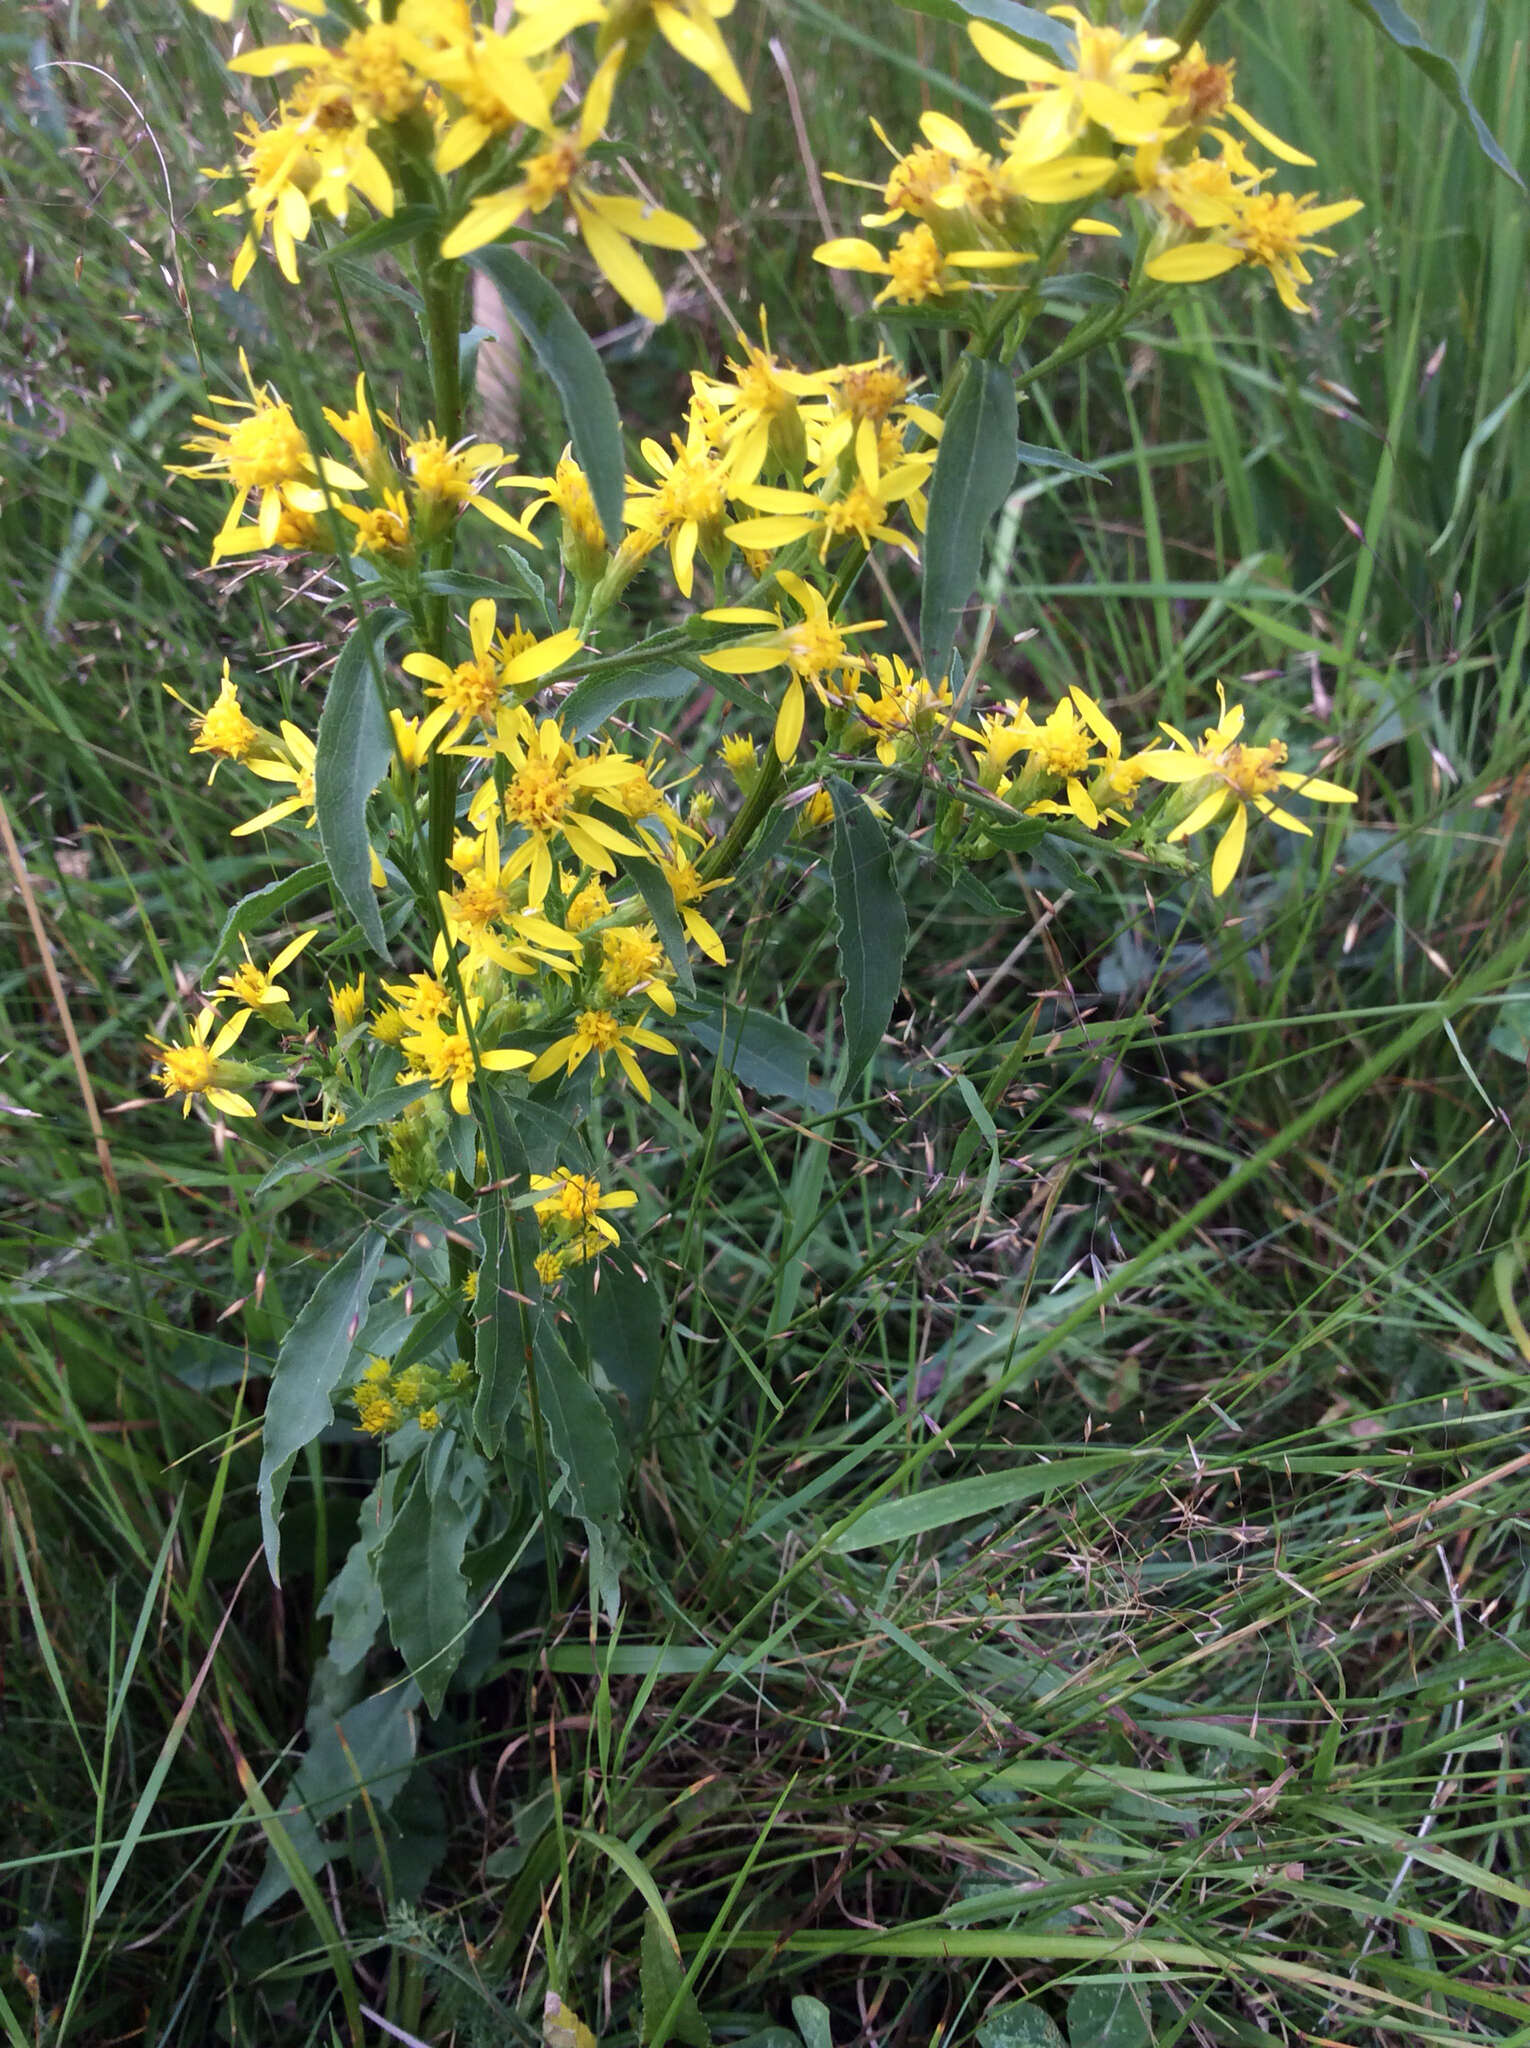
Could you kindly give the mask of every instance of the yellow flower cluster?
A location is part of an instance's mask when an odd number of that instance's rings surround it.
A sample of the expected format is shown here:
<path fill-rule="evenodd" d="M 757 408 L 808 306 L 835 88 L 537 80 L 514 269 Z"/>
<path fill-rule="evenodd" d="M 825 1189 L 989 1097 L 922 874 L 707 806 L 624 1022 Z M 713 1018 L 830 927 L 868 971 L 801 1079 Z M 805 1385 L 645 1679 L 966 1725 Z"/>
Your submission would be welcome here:
<path fill-rule="evenodd" d="M 256 384 L 243 351 L 239 358 L 250 394 L 249 400 L 213 396 L 219 416 L 194 416 L 202 431 L 184 444 L 200 461 L 167 466 L 171 474 L 224 481 L 235 493 L 213 546 L 212 562 L 257 551 L 353 552 L 400 569 L 410 569 L 470 508 L 500 528 L 536 545 L 524 524 L 491 495 L 498 473 L 513 457 L 496 443 L 467 439 L 449 447 L 430 424 L 415 434 L 371 408 L 364 375 L 357 375 L 353 407 L 343 413 L 324 407 L 324 418 L 352 460 L 345 462 L 313 451 L 291 408 L 269 385 Z"/>
<path fill-rule="evenodd" d="M 370 1436 L 390 1435 L 411 1421 L 427 1432 L 438 1430 L 453 1411 L 471 1397 L 475 1383 L 470 1366 L 460 1359 L 444 1371 L 428 1364 L 413 1364 L 396 1371 L 386 1358 L 373 1356 L 350 1390 L 360 1429 Z"/>
<path fill-rule="evenodd" d="M 597 1178 L 561 1168 L 551 1175 L 531 1174 L 530 1189 L 541 1198 L 533 1204 L 543 1245 L 535 1261 L 537 1276 L 544 1288 L 554 1288 L 567 1271 L 598 1256 L 603 1249 L 619 1242 L 618 1232 L 603 1212 L 634 1207 L 638 1198 L 632 1190 L 605 1189 Z"/>
<path fill-rule="evenodd" d="M 239 75 L 285 81 L 283 96 L 269 121 L 247 120 L 237 164 L 216 175 L 239 178 L 244 190 L 219 210 L 249 223 L 232 272 L 236 290 L 243 284 L 266 238 L 283 276 L 298 281 L 298 248 L 308 239 L 316 209 L 345 226 L 357 195 L 380 216 L 391 219 L 410 182 L 465 176 L 467 204 L 449 196 L 450 220 L 439 246 L 451 260 L 511 233 L 527 215 L 569 218 L 598 269 L 634 310 L 657 323 L 665 318 L 664 296 L 638 247 L 688 252 L 703 241 L 689 221 L 631 195 L 605 190 L 591 155 L 605 133 L 619 79 L 656 33 L 745 111 L 749 101 L 718 25 L 733 0 L 522 0 L 504 30 L 476 19 L 468 0 L 367 0 L 363 22 L 332 43 L 320 33 L 338 19 L 324 16 L 310 36 L 244 50 L 229 65 Z M 555 111 L 572 71 L 571 35 L 594 26 L 599 62 L 571 121 Z"/>
<path fill-rule="evenodd" d="M 883 278 L 877 301 L 912 307 L 944 304 L 980 288 L 1004 288 L 1017 268 L 1053 259 L 1067 233 L 1116 237 L 1116 223 L 1080 212 L 1093 199 L 1134 202 L 1150 242 L 1145 275 L 1165 284 L 1203 281 L 1245 264 L 1268 270 L 1285 305 L 1302 313 L 1306 253 L 1333 254 L 1316 237 L 1360 209 L 1357 199 L 1328 203 L 1265 189 L 1271 173 L 1251 159 L 1243 135 L 1284 163 L 1309 166 L 1313 161 L 1273 134 L 1236 101 L 1233 63 L 1213 63 L 1198 43 L 1184 49 L 1169 38 L 1093 24 L 1076 6 L 1055 6 L 1048 11 L 1070 25 L 1074 47 L 1070 64 L 1043 58 L 995 25 L 978 20 L 968 28 L 983 61 L 1022 89 L 995 100 L 996 148 L 984 150 L 959 123 L 937 110 L 924 113 L 919 143 L 895 159 L 881 192 L 882 209 L 863 216 L 863 227 L 899 230 L 890 248 L 859 236 L 832 239 L 814 252 L 821 264 Z"/>

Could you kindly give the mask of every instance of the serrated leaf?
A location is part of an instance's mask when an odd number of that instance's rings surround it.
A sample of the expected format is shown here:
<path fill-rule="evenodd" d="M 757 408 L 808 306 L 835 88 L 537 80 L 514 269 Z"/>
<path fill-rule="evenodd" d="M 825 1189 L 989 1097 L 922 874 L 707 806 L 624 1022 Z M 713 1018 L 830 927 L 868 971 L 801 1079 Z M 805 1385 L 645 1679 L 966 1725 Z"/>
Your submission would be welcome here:
<path fill-rule="evenodd" d="M 686 994 L 695 994 L 695 980 L 689 960 L 686 935 L 669 882 L 655 863 L 647 860 L 623 859 L 622 870 L 636 884 L 656 929 L 659 940 L 675 971 L 677 980 Z"/>
<path fill-rule="evenodd" d="M 712 2036 L 689 1987 L 685 1986 L 685 1966 L 651 1907 L 645 1911 L 641 1950 L 642 2048 L 655 2041 L 672 2007 L 675 2013 L 663 2030 L 663 2040 L 678 2040 L 690 2048 L 711 2048 Z"/>
<path fill-rule="evenodd" d="M 1395 45 L 1423 73 L 1470 126 L 1480 150 L 1509 179 L 1523 192 L 1526 188 L 1524 180 L 1504 152 L 1471 99 L 1459 67 L 1433 48 L 1397 0 L 1349 0 L 1349 4 Z"/>
<path fill-rule="evenodd" d="M 576 457 L 587 479 L 609 543 L 614 547 L 621 536 L 625 478 L 625 460 L 617 405 L 602 362 L 585 331 L 553 286 L 524 259 L 502 246 L 477 250 L 463 260 L 487 277 L 559 395 Z"/>
<path fill-rule="evenodd" d="M 395 1513 L 377 1554 L 378 1582 L 391 1639 L 421 1691 L 428 1711 L 438 1715 L 451 1677 L 463 1653 L 470 1615 L 468 1584 L 461 1563 L 479 1511 L 480 1496 L 474 1492 L 465 1502 L 449 1484 L 428 1485 L 427 1458 L 421 1458 L 411 1487 Z"/>
<path fill-rule="evenodd" d="M 1008 1471 L 928 1488 L 908 1498 L 886 1501 L 862 1514 L 836 1541 L 835 1550 L 844 1553 L 882 1545 L 895 1546 L 934 1529 L 1002 1511 L 1093 1480 L 1124 1462 L 1118 1453 L 1103 1452 L 1028 1464 Z"/>
<path fill-rule="evenodd" d="M 246 894 L 230 909 L 220 929 L 207 963 L 209 969 L 220 961 L 226 949 L 234 939 L 266 923 L 278 911 L 325 880 L 328 871 L 322 862 L 310 864 Z"/>
<path fill-rule="evenodd" d="M 934 18 L 959 24 L 975 17 L 989 22 L 1015 36 L 1034 50 L 1072 65 L 1076 58 L 1076 43 L 1072 32 L 1040 10 L 1013 0 L 899 0 L 900 5 Z"/>
<path fill-rule="evenodd" d="M 740 1083 L 766 1095 L 786 1098 L 820 1115 L 835 1107 L 834 1092 L 811 1079 L 810 1064 L 817 1052 L 811 1040 L 785 1021 L 758 1009 L 728 1008 L 716 1003 L 707 1006 L 709 1013 L 686 1019 L 691 1035 L 719 1057 Z"/>
<path fill-rule="evenodd" d="M 602 1401 L 569 1354 L 552 1320 L 544 1314 L 533 1335 L 537 1390 L 549 1444 L 558 1463 L 569 1505 L 584 1527 L 590 1550 L 590 1583 L 613 1619 L 619 1605 L 616 1573 L 620 1552 L 619 1520 L 623 1495 L 623 1465 L 610 1419 Z"/>
<path fill-rule="evenodd" d="M 371 846 L 366 823 L 366 804 L 393 759 L 393 743 L 387 716 L 382 659 L 388 639 L 406 622 L 403 612 L 388 610 L 363 615 L 335 664 L 319 721 L 313 786 L 319 836 L 332 883 L 374 951 L 386 959 L 387 946 L 371 880 Z"/>
<path fill-rule="evenodd" d="M 578 741 L 587 738 L 619 710 L 639 700 L 675 701 L 692 695 L 700 685 L 693 672 L 675 665 L 654 665 L 625 668 L 615 673 L 589 676 L 574 687 L 560 709 L 560 722 L 570 737 Z"/>
<path fill-rule="evenodd" d="M 281 1346 L 266 1405 L 258 1493 L 265 1552 L 273 1581 L 279 1583 L 279 1528 L 283 1499 L 295 1458 L 334 1421 L 333 1394 L 346 1368 L 384 1250 L 382 1235 L 368 1231 L 354 1242 L 339 1262 L 322 1276 Z"/>
<path fill-rule="evenodd" d="M 838 935 L 838 956 L 844 984 L 843 1008 L 847 1059 L 840 1092 L 847 1092 L 875 1054 L 888 1025 L 901 984 L 908 934 L 906 911 L 896 885 L 886 835 L 862 796 L 842 780 L 829 777 L 828 786 L 834 804 L 833 837 L 830 867 Z"/>
<path fill-rule="evenodd" d="M 919 635 L 926 674 L 936 683 L 948 674 L 959 624 L 979 580 L 984 538 L 1013 483 L 1018 462 L 1017 404 L 1012 376 L 999 365 L 970 355 L 964 358 L 959 388 L 946 423 L 930 486 Z"/>

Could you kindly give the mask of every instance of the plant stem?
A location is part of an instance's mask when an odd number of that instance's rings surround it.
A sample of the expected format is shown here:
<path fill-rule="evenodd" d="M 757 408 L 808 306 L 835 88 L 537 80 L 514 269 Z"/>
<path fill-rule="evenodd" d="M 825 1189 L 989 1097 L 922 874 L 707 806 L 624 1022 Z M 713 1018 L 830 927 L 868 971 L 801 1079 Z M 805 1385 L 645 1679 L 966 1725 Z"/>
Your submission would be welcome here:
<path fill-rule="evenodd" d="M 455 443 L 461 432 L 460 328 L 462 271 L 441 262 L 438 251 L 427 242 L 418 249 L 418 276 L 425 312 L 426 339 L 435 410 L 435 430 L 449 446 Z M 429 861 L 432 887 L 444 887 L 454 835 L 459 770 L 457 760 L 434 751 L 428 766 Z M 447 597 L 432 595 L 425 599 L 428 651 L 446 660 L 450 606 Z M 454 555 L 454 536 L 450 530 L 431 550 L 430 567 L 449 569 Z"/>
<path fill-rule="evenodd" d="M 1192 0 L 1174 37 L 1180 49 L 1185 50 L 1195 43 L 1221 3 L 1221 0 Z"/>

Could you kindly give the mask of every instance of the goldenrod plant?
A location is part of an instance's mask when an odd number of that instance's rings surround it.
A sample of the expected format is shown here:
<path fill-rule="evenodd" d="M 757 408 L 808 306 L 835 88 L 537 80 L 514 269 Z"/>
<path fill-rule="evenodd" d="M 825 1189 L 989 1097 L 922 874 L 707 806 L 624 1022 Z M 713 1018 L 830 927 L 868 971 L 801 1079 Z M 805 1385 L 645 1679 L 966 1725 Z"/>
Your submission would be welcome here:
<path fill-rule="evenodd" d="M 662 323 L 665 252 L 705 254 L 704 228 L 653 203 L 623 168 L 623 84 L 644 49 L 698 66 L 743 120 L 749 105 L 714 0 L 522 0 L 506 20 L 458 0 L 299 11 L 279 40 L 239 31 L 231 75 L 272 84 L 275 106 L 248 117 L 224 211 L 245 221 L 232 286 L 268 263 L 289 290 L 313 260 L 316 218 L 411 265 L 434 402 L 430 419 L 388 410 L 389 362 L 365 360 L 352 385 L 285 390 L 241 357 L 247 396 L 213 395 L 176 474 L 227 493 L 211 559 L 283 582 L 325 565 L 348 593 L 354 624 L 308 721 L 270 715 L 236 657 L 192 712 L 191 749 L 248 780 L 251 813 L 234 832 L 297 835 L 324 864 L 331 909 L 317 925 L 258 932 L 260 898 L 239 907 L 244 963 L 208 982 L 179 1042 L 151 1041 L 165 1096 L 247 1127 L 297 1090 L 313 1156 L 381 1164 L 397 1197 L 322 1276 L 282 1347 L 265 1412 L 260 1504 L 269 1570 L 280 1573 L 283 1506 L 295 1461 L 340 1417 L 387 1447 L 345 1576 L 351 1602 L 367 1593 L 430 1706 L 439 1707 L 485 1591 L 462 1567 L 481 1529 L 507 1559 L 540 1542 L 554 1601 L 566 1598 L 565 1529 L 579 1526 L 593 1601 L 614 1622 L 621 1600 L 621 1485 L 636 1426 L 587 1337 L 596 1289 L 656 1294 L 664 1225 L 633 1184 L 632 1154 L 688 1052 L 747 1054 L 752 1013 L 719 983 L 751 872 L 816 833 L 829 849 L 844 999 L 831 1083 L 844 1106 L 878 1055 L 901 984 L 907 929 L 897 875 L 908 851 L 954 875 L 1057 843 L 1142 877 L 1184 877 L 1200 833 L 1221 823 L 1208 886 L 1224 898 L 1247 854 L 1250 818 L 1306 835 L 1317 807 L 1356 801 L 1321 762 L 1298 768 L 1225 699 L 1199 740 L 1168 725 L 1129 744 L 1107 706 L 1076 683 L 1054 704 L 1014 700 L 966 635 L 986 534 L 1021 469 L 1015 362 L 1082 255 L 1113 279 L 1105 309 L 1056 329 L 1034 374 L 1057 378 L 1158 301 L 1242 265 L 1264 269 L 1296 313 L 1310 250 L 1359 206 L 1279 190 L 1280 167 L 1311 164 L 1238 100 L 1232 65 L 1187 42 L 1053 9 L 1044 45 L 974 19 L 971 42 L 1002 83 L 983 137 L 933 108 L 892 162 L 857 233 L 823 242 L 817 264 L 881 280 L 874 302 L 959 339 L 939 387 L 921 381 L 887 330 L 859 361 L 792 362 L 760 321 L 711 372 L 695 372 L 684 418 L 631 422 L 641 473 L 628 475 L 624 433 L 599 355 L 558 294 L 570 235 L 635 314 Z M 520 474 L 512 451 L 475 432 L 463 309 L 470 270 L 487 279 L 565 405 L 570 442 L 550 475 Z M 734 707 L 712 756 L 695 763 L 630 715 L 659 670 Z M 867 570 L 919 627 L 899 648 L 862 600 Z M 414 1243 L 403 1315 L 378 1291 L 385 1252 Z M 458 557 L 479 521 L 499 539 L 493 575 L 464 574 Z M 309 967 L 320 956 L 339 977 L 321 997 Z"/>

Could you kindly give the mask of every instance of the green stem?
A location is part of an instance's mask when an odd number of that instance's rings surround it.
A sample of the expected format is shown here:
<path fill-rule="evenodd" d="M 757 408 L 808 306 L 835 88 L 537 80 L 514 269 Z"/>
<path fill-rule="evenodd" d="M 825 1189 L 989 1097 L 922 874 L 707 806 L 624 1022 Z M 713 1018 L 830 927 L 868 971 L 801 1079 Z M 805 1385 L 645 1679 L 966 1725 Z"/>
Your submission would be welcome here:
<path fill-rule="evenodd" d="M 1181 51 L 1187 49 L 1200 38 L 1202 32 L 1221 3 L 1221 0 L 1192 0 L 1174 37 Z"/>
<path fill-rule="evenodd" d="M 435 412 L 435 431 L 451 446 L 461 433 L 460 329 L 463 272 L 458 267 L 442 263 L 435 247 L 422 243 L 418 249 L 418 277 L 425 313 L 426 338 Z M 430 873 L 434 889 L 445 887 L 454 836 L 459 769 L 457 760 L 435 751 L 428 765 L 428 828 Z M 443 660 L 448 659 L 449 601 L 442 595 L 425 598 L 427 650 Z M 431 568 L 450 568 L 455 546 L 450 530 L 430 551 Z"/>
<path fill-rule="evenodd" d="M 744 802 L 724 838 L 705 855 L 699 864 L 703 879 L 708 881 L 734 871 L 738 861 L 769 813 L 783 782 L 782 768 L 772 741 Z"/>

